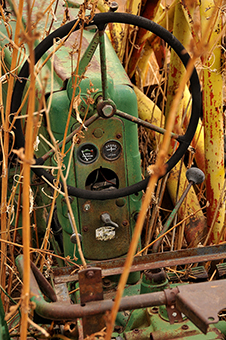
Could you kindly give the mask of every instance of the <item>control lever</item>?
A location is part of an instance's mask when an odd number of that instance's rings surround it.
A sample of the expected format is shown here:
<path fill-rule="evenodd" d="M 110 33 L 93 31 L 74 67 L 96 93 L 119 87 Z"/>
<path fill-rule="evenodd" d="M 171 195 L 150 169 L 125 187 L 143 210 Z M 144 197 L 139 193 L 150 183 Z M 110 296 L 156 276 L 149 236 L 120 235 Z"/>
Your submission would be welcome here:
<path fill-rule="evenodd" d="M 101 213 L 101 217 L 102 223 L 103 221 L 105 225 L 111 226 L 117 228 L 119 227 L 119 225 L 111 220 L 110 215 L 107 213 L 103 213 L 102 215 Z"/>
<path fill-rule="evenodd" d="M 190 189 L 193 184 L 199 184 L 203 182 L 205 178 L 205 176 L 201 169 L 194 167 L 192 167 L 186 171 L 186 176 L 189 183 L 183 194 L 181 196 L 173 210 L 164 225 L 162 230 L 158 236 L 158 237 L 164 234 L 169 228 L 174 218 Z M 152 250 L 153 253 L 157 252 L 162 239 L 160 237 L 154 244 Z"/>

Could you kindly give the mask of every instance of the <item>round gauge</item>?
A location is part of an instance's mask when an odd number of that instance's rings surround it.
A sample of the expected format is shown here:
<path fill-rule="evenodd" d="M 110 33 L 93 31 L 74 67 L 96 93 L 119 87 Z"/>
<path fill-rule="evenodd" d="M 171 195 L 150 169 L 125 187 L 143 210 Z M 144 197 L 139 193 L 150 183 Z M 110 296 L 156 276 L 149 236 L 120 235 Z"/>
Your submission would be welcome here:
<path fill-rule="evenodd" d="M 97 159 L 98 153 L 97 147 L 90 143 L 86 143 L 82 145 L 81 145 L 78 150 L 77 152 L 77 156 L 80 162 L 87 164 L 93 163 L 93 162 Z"/>
<path fill-rule="evenodd" d="M 102 155 L 106 160 L 113 161 L 119 158 L 122 150 L 121 144 L 117 141 L 112 140 L 108 140 L 104 145 L 102 149 Z"/>

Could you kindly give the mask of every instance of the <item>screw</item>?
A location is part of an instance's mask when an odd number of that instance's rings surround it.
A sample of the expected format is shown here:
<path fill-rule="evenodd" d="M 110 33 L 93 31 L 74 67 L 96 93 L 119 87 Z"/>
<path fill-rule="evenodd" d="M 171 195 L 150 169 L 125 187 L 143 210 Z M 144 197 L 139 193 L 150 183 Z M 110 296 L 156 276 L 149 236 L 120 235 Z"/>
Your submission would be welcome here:
<path fill-rule="evenodd" d="M 122 223 L 123 226 L 127 226 L 128 225 L 128 221 L 126 220 L 125 219 Z"/>
<path fill-rule="evenodd" d="M 119 139 L 123 136 L 121 135 L 123 134 L 119 133 L 117 135 L 116 133 L 116 138 Z"/>
<path fill-rule="evenodd" d="M 88 227 L 86 226 L 84 226 L 83 229 L 84 232 L 87 232 L 88 231 Z"/>
<path fill-rule="evenodd" d="M 89 205 L 88 203 L 84 205 L 84 210 L 87 211 L 90 209 L 90 203 Z"/>
<path fill-rule="evenodd" d="M 88 270 L 86 273 L 86 277 L 89 278 L 95 277 L 94 276 L 94 271 L 92 270 Z"/>
<path fill-rule="evenodd" d="M 177 314 L 176 312 L 173 312 L 172 315 L 174 318 L 178 315 Z"/>

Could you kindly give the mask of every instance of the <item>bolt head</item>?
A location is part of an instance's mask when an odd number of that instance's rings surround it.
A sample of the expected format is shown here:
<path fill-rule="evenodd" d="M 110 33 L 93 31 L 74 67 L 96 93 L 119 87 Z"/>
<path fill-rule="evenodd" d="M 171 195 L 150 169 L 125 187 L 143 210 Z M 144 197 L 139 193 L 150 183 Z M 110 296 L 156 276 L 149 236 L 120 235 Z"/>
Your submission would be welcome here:
<path fill-rule="evenodd" d="M 110 117 L 113 113 L 113 107 L 111 105 L 107 104 L 102 108 L 102 112 L 103 112 L 105 117 Z"/>
<path fill-rule="evenodd" d="M 90 209 L 90 204 L 85 204 L 84 206 L 84 210 L 87 211 Z"/>
<path fill-rule="evenodd" d="M 95 277 L 94 276 L 94 271 L 92 270 L 88 270 L 86 273 L 86 277 L 89 278 Z"/>

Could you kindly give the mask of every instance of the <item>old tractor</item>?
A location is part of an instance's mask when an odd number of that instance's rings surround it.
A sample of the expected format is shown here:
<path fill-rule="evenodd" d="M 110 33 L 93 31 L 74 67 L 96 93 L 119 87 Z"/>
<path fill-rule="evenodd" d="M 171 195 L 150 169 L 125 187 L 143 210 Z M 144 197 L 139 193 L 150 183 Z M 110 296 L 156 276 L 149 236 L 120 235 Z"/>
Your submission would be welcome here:
<path fill-rule="evenodd" d="M 51 329 L 53 336 L 57 334 L 72 339 L 81 339 L 95 334 L 98 338 L 108 322 L 106 316 L 112 309 L 117 288 L 139 214 L 143 196 L 150 177 L 142 178 L 141 161 L 138 142 L 138 125 L 164 135 L 165 130 L 138 117 L 137 98 L 132 84 L 118 59 L 105 31 L 108 24 L 113 22 L 140 27 L 157 35 L 175 51 L 186 68 L 190 58 L 180 42 L 169 32 L 152 21 L 135 15 L 110 11 L 96 14 L 88 13 L 83 17 L 77 8 L 77 12 L 77 17 L 53 31 L 38 44 L 34 51 L 36 73 L 40 75 L 41 83 L 36 80 L 36 111 L 33 116 L 38 118 L 38 145 L 31 168 L 32 191 L 36 192 L 35 205 L 44 209 L 36 209 L 37 238 L 45 243 L 46 227 L 49 231 L 48 248 L 54 259 L 51 268 L 42 267 L 43 274 L 32 261 L 30 267 L 30 298 L 34 307 L 34 321 L 38 324 L 54 325 Z M 218 312 L 226 306 L 224 291 L 225 280 L 189 284 L 173 283 L 173 275 L 166 275 L 164 267 L 183 266 L 192 263 L 201 264 L 193 268 L 191 278 L 203 279 L 201 265 L 206 261 L 219 260 L 225 257 L 225 244 L 221 245 L 186 249 L 178 251 L 149 254 L 135 257 L 119 308 L 111 338 L 118 339 L 153 339 L 223 339 L 226 332 L 224 321 L 219 321 Z M 17 120 L 19 114 L 26 115 L 27 91 L 29 87 L 30 60 L 23 63 L 16 79 L 12 96 L 10 121 L 14 124 L 13 148 L 19 152 L 25 145 L 26 118 Z M 201 112 L 201 93 L 198 75 L 195 68 L 190 77 L 190 88 L 192 103 L 190 119 L 184 134 L 170 134 L 177 146 L 166 164 L 166 174 L 170 171 L 186 152 L 194 135 Z M 190 185 L 202 182 L 205 177 L 195 168 L 187 175 Z M 19 255 L 16 262 L 20 275 L 24 276 L 23 255 Z M 10 50 L 5 50 L 5 61 L 10 63 Z M 12 164 L 17 163 L 20 158 L 13 155 Z M 2 26 L 1 31 L 6 35 L 6 27 Z M 141 251 L 141 241 L 136 248 Z M 61 176 L 56 175 L 61 168 Z M 11 171 L 15 172 L 13 165 Z"/>

